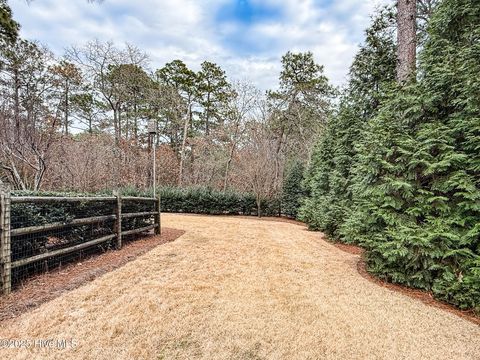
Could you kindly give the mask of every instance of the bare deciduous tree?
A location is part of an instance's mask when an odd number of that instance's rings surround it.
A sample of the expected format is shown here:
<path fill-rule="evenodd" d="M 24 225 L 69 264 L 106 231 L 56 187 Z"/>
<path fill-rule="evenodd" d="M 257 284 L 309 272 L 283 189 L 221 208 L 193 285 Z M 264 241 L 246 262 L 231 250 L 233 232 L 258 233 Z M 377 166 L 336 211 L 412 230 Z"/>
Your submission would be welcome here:
<path fill-rule="evenodd" d="M 46 49 L 34 43 L 22 40 L 1 49 L 1 58 L 0 87 L 2 95 L 0 118 L 0 168 L 16 188 L 38 190 L 42 184 L 48 163 L 50 147 L 57 137 L 58 124 L 56 114 L 58 109 L 56 104 L 53 100 L 53 87 L 52 76 L 48 64 L 53 61 L 53 55 Z"/>
<path fill-rule="evenodd" d="M 260 123 L 254 122 L 249 125 L 248 131 L 248 143 L 243 146 L 241 158 L 238 167 L 237 171 L 241 172 L 245 186 L 245 190 L 249 191 L 255 194 L 257 207 L 257 213 L 259 217 L 262 215 L 262 204 L 266 199 L 275 195 L 277 190 L 277 183 L 275 160 L 276 155 L 275 148 L 275 140 L 270 131 Z"/>
<path fill-rule="evenodd" d="M 235 153 L 245 131 L 245 126 L 247 122 L 252 115 L 252 112 L 257 105 L 261 96 L 258 90 L 250 83 L 237 81 L 233 86 L 235 96 L 231 98 L 226 107 L 227 120 L 223 130 L 227 146 L 228 153 L 223 176 L 223 191 L 226 191 L 228 183 L 229 173 Z"/>
<path fill-rule="evenodd" d="M 122 135 L 121 130 L 122 126 L 121 121 L 121 110 L 125 100 L 122 88 L 124 78 L 114 71 L 120 66 L 126 64 L 141 67 L 147 64 L 148 56 L 137 48 L 131 45 L 127 44 L 125 50 L 120 50 L 114 46 L 113 42 L 103 42 L 96 40 L 86 44 L 82 47 L 72 47 L 67 50 L 66 57 L 71 61 L 79 65 L 91 81 L 92 89 L 98 92 L 109 106 L 113 114 L 113 122 L 114 134 L 117 144 L 120 140 Z"/>

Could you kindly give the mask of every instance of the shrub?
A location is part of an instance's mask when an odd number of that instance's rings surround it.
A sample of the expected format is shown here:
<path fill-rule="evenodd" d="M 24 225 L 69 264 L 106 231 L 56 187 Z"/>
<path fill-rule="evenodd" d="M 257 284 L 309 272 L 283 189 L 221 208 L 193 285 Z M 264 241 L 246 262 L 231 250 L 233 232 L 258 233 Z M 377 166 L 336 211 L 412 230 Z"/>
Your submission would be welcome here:
<path fill-rule="evenodd" d="M 283 187 L 282 186 L 281 206 L 282 214 L 296 219 L 301 202 L 304 197 L 305 193 L 302 187 L 302 183 L 304 179 L 304 166 L 299 160 L 294 160 L 287 168 L 284 178 Z"/>
<path fill-rule="evenodd" d="M 254 194 L 231 191 L 221 191 L 209 188 L 201 187 L 175 188 L 176 187 L 163 187 L 159 189 L 159 194 L 161 198 L 161 210 L 165 212 L 190 213 L 219 215 L 219 214 L 242 215 L 257 215 L 257 208 Z M 280 203 L 279 199 L 274 198 L 266 200 L 262 204 L 262 215 L 269 216 L 278 216 L 280 213 Z M 122 189 L 122 194 L 126 195 L 143 196 L 153 196 L 152 190 L 140 190 L 132 188 Z"/>
<path fill-rule="evenodd" d="M 315 167 L 308 178 L 310 195 L 302 212 L 312 225 L 328 232 L 332 236 L 343 241 L 359 243 L 367 249 L 366 258 L 369 271 L 386 280 L 432 291 L 437 298 L 447 301 L 461 308 L 480 310 L 480 100 L 480 61 L 480 3 L 476 0 L 445 0 L 439 4 L 430 22 L 429 34 L 420 58 L 419 79 L 406 86 L 396 87 L 382 101 L 377 113 L 363 125 L 353 147 L 355 153 L 346 194 L 351 196 L 339 196 L 333 180 L 336 172 L 341 173 L 342 166 L 338 166 L 338 151 L 342 149 L 341 137 L 327 135 L 344 133 L 346 123 L 338 129 L 341 117 L 332 121 L 312 163 Z M 334 208 L 344 200 L 343 213 L 337 214 Z"/>

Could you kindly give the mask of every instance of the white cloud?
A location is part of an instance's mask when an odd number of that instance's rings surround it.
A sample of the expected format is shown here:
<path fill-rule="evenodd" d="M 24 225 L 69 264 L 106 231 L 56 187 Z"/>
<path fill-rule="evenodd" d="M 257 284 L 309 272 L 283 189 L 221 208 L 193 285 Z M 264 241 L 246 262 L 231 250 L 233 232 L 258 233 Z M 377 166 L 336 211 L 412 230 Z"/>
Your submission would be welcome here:
<path fill-rule="evenodd" d="M 315 0 L 251 0 L 251 2 L 280 9 L 280 17 L 262 19 L 249 25 L 239 24 L 233 21 L 220 21 L 216 16 L 219 9 L 232 0 L 105 0 L 99 4 L 91 4 L 84 0 L 35 0 L 28 5 L 25 1 L 10 1 L 15 17 L 22 26 L 21 34 L 26 38 L 41 41 L 59 55 L 63 54 L 63 49 L 73 44 L 80 44 L 93 39 L 111 40 L 119 44 L 130 42 L 145 50 L 151 57 L 152 67 L 156 68 L 173 59 L 180 58 L 194 69 L 198 69 L 203 60 L 215 61 L 224 68 L 231 79 L 249 78 L 262 89 L 275 87 L 280 69 L 280 57 L 287 51 L 312 51 L 317 61 L 325 66 L 325 72 L 335 85 L 340 85 L 344 80 L 358 44 L 363 37 L 363 30 L 368 24 L 370 15 L 378 4 L 389 0 L 362 1 L 358 0 L 321 1 Z"/>

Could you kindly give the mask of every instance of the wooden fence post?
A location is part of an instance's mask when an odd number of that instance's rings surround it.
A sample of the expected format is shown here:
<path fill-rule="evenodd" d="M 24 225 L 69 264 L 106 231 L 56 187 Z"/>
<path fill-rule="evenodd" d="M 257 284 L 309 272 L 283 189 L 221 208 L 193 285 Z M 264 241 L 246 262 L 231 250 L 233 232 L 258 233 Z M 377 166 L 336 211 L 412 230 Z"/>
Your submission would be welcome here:
<path fill-rule="evenodd" d="M 3 295 L 8 295 L 11 291 L 11 250 L 10 227 L 11 222 L 10 219 L 11 214 L 10 210 L 11 204 L 11 196 L 9 187 L 0 182 L 0 276 L 2 291 Z"/>
<path fill-rule="evenodd" d="M 121 196 L 120 191 L 116 190 L 113 193 L 117 200 L 116 203 L 116 219 L 114 227 L 115 229 L 117 242 L 116 240 L 116 248 L 121 250 L 122 246 L 122 200 Z"/>
<path fill-rule="evenodd" d="M 159 194 L 156 201 L 157 209 L 156 208 L 157 213 L 155 217 L 155 224 L 156 222 L 155 233 L 157 235 L 161 235 L 161 199 L 160 194 Z"/>

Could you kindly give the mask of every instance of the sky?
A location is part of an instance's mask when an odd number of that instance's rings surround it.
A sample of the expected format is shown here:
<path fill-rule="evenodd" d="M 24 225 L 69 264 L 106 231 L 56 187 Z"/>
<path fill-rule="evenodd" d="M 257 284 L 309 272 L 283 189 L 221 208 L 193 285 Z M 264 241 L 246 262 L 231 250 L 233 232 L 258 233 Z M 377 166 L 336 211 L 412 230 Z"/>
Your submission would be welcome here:
<path fill-rule="evenodd" d="M 91 3 L 85 0 L 8 0 L 15 18 L 21 25 L 21 36 L 29 40 L 36 40 L 49 47 L 56 55 L 61 56 L 69 46 L 80 45 L 97 38 L 103 41 L 111 40 L 120 47 L 127 42 L 135 45 L 148 53 L 150 60 L 149 69 L 154 70 L 175 59 L 182 59 L 192 70 L 198 70 L 205 59 L 219 64 L 226 72 L 230 80 L 249 80 L 262 90 L 277 88 L 282 56 L 288 51 L 311 51 L 318 63 L 324 66 L 325 73 L 334 85 L 340 86 L 345 83 L 349 66 L 364 36 L 364 29 L 368 26 L 371 16 L 379 5 L 393 2 L 393 0 L 133 0 L 104 0 L 98 3 Z"/>

